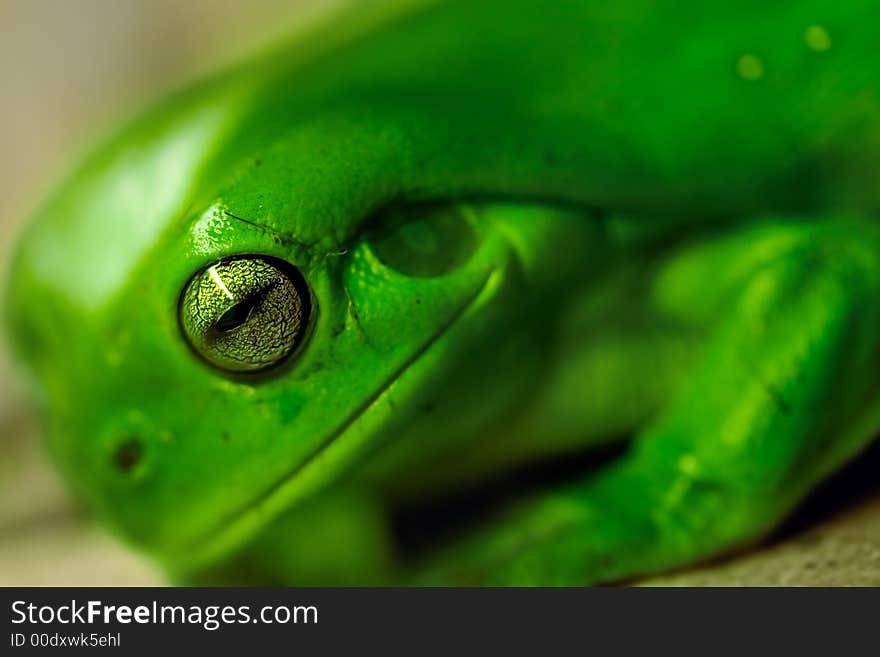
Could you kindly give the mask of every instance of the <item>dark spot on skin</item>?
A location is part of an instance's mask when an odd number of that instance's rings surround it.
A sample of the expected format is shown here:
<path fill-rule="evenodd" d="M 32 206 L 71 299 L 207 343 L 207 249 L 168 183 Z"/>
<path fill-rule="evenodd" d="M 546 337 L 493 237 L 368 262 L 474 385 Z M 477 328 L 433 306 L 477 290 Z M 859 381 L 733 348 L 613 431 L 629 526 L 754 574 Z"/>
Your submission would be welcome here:
<path fill-rule="evenodd" d="M 727 487 L 723 482 L 709 478 L 692 476 L 687 479 L 691 485 L 691 493 L 696 497 L 701 497 L 707 495 L 713 494 L 720 497 L 724 497 Z"/>
<path fill-rule="evenodd" d="M 421 305 L 421 299 L 419 298 L 418 297 L 415 301 L 416 305 Z"/>
<path fill-rule="evenodd" d="M 360 320 L 360 317 L 356 305 L 347 288 L 344 288 L 345 293 L 348 303 L 348 315 L 352 320 L 358 332 L 366 344 L 371 345 L 372 343 L 364 330 Z"/>
<path fill-rule="evenodd" d="M 790 405 L 776 388 L 770 384 L 762 383 L 763 388 L 781 414 L 786 415 L 790 415 L 791 411 L 791 407 Z"/>
<path fill-rule="evenodd" d="M 433 413 L 436 407 L 435 403 L 431 402 L 424 404 L 421 408 L 422 412 L 427 415 Z"/>
<path fill-rule="evenodd" d="M 227 443 L 229 442 L 231 437 L 228 431 L 224 431 L 221 435 L 221 438 L 222 442 Z"/>
<path fill-rule="evenodd" d="M 301 395 L 297 393 L 292 393 L 279 397 L 274 407 L 275 412 L 282 424 L 288 424 L 294 421 L 298 417 L 306 403 L 306 399 Z"/>
<path fill-rule="evenodd" d="M 130 472 L 141 460 L 143 453 L 141 442 L 136 438 L 129 438 L 120 444 L 114 453 L 113 458 L 114 463 L 119 470 L 126 473 Z"/>
<path fill-rule="evenodd" d="M 323 361 L 317 360 L 308 367 L 301 370 L 300 379 L 301 381 L 305 381 L 316 374 L 325 369 L 325 365 Z"/>

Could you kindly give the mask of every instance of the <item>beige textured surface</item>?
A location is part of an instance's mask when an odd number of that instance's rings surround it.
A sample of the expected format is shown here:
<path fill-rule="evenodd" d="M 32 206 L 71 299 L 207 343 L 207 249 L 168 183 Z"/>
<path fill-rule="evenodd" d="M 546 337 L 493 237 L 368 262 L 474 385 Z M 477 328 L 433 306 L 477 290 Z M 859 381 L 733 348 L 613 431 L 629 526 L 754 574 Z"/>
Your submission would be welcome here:
<path fill-rule="evenodd" d="M 0 0 L 0 80 L 4 94 L 0 109 L 0 140 L 5 150 L 0 162 L 0 262 L 5 270 L 11 243 L 25 216 L 81 145 L 104 130 L 110 119 L 249 49 L 263 38 L 280 34 L 289 26 L 337 6 L 345 0 L 251 0 L 244 2 L 217 0 Z M 149 585 L 163 581 L 154 569 L 91 524 L 71 503 L 46 460 L 24 394 L 0 345 L 0 585 L 29 584 Z M 854 476 L 869 481 L 858 496 L 829 493 L 821 522 L 805 521 L 803 530 L 735 558 L 647 581 L 663 585 L 880 585 L 880 458 Z"/>

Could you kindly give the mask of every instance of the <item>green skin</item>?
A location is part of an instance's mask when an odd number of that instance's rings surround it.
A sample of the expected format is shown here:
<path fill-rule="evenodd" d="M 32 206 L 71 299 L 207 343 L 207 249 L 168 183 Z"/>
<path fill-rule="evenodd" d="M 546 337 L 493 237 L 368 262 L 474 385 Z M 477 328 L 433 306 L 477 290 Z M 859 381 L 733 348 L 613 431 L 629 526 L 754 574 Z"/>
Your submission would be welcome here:
<path fill-rule="evenodd" d="M 876 33 L 880 4 L 868 2 L 734 2 L 563 1 L 552 4 L 492 1 L 376 3 L 167 100 L 109 141 L 42 207 L 16 252 L 8 298 L 10 334 L 35 383 L 56 460 L 82 496 L 116 531 L 160 561 L 178 581 L 296 583 L 579 584 L 609 581 L 695 562 L 755 541 L 777 526 L 814 486 L 869 444 L 880 428 L 880 71 Z M 181 295 L 197 271 L 235 254 L 261 254 L 293 263 L 307 283 L 313 311 L 300 347 L 279 366 L 259 374 L 231 374 L 195 353 L 181 327 Z M 614 459 L 547 485 L 524 486 L 474 521 L 404 548 L 391 520 L 402 508 L 431 527 L 430 503 L 541 462 L 575 463 L 586 450 L 622 444 Z"/>

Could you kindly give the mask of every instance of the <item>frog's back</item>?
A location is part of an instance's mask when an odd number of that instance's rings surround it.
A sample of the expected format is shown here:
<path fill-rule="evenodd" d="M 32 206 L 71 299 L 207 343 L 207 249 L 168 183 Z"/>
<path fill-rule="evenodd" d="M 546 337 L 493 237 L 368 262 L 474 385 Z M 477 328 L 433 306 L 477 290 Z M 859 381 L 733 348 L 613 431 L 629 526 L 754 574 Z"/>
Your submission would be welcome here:
<path fill-rule="evenodd" d="M 848 1 L 829 7 L 825 2 L 663 3 L 629 0 L 613 4 L 573 1 L 556 2 L 552 11 L 532 3 L 492 2 L 421 3 L 302 66 L 296 44 L 259 64 L 265 79 L 224 152 L 236 159 L 265 139 L 283 138 L 306 152 L 286 152 L 297 195 L 329 194 L 317 181 L 299 182 L 305 171 L 318 167 L 329 179 L 362 182 L 364 169 L 382 168 L 386 175 L 369 178 L 355 211 L 390 198 L 476 194 L 551 199 L 608 208 L 715 217 L 770 209 L 841 208 L 880 210 L 880 56 L 875 37 L 864 26 L 880 23 L 880 5 Z M 276 229 L 306 230 L 339 199 L 316 199 L 310 216 L 279 219 Z"/>
<path fill-rule="evenodd" d="M 880 55 L 871 25 L 880 24 L 880 3 L 822 2 L 655 3 L 648 0 L 623 0 L 614 4 L 565 0 L 549 10 L 530 2 L 406 1 L 329 23 L 255 58 L 157 108 L 111 141 L 70 183 L 43 214 L 46 224 L 73 227 L 73 243 L 99 243 L 110 232 L 143 234 L 145 242 L 216 200 L 235 202 L 238 214 L 309 243 L 328 233 L 349 231 L 363 216 L 389 200 L 477 195 L 562 201 L 609 209 L 691 217 L 691 221 L 769 210 L 848 208 L 877 213 L 880 208 Z M 84 212 L 72 211 L 91 186 L 102 203 L 83 201 Z M 123 186 L 113 175 L 124 167 L 131 169 Z"/>

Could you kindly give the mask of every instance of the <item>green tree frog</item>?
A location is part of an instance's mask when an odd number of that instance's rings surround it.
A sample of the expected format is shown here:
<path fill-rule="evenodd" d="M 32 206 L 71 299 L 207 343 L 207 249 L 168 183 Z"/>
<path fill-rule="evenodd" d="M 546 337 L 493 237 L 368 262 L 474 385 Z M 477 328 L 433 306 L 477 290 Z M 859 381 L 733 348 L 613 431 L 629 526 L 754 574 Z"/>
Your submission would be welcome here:
<path fill-rule="evenodd" d="M 754 542 L 778 526 L 812 488 L 869 444 L 880 428 L 880 105 L 880 3 L 854 1 L 736 2 L 424 1 L 365 4 L 173 96 L 101 145 L 39 210 L 16 251 L 6 303 L 11 339 L 32 377 L 55 459 L 82 499 L 117 532 L 184 582 L 303 584 L 579 585 L 606 582 L 685 565 Z"/>

